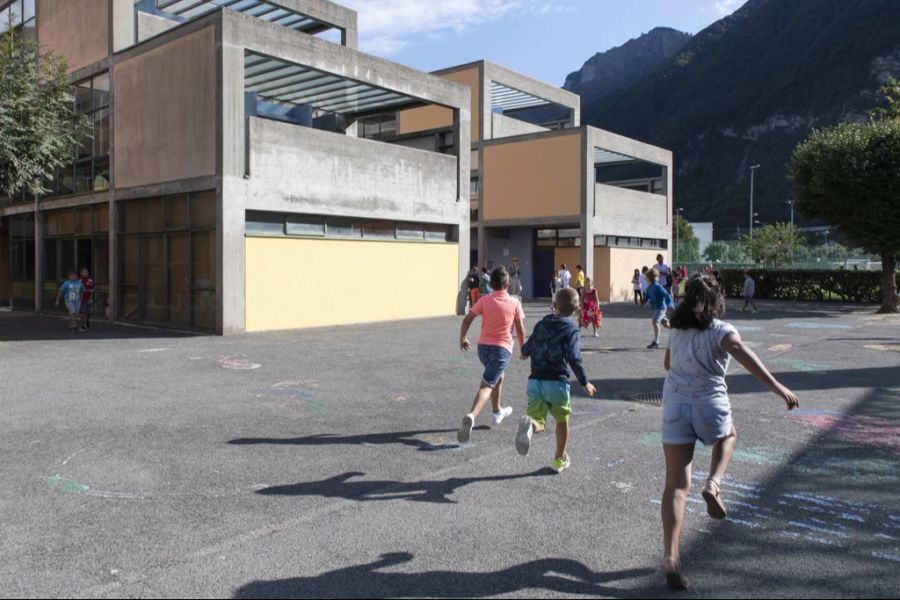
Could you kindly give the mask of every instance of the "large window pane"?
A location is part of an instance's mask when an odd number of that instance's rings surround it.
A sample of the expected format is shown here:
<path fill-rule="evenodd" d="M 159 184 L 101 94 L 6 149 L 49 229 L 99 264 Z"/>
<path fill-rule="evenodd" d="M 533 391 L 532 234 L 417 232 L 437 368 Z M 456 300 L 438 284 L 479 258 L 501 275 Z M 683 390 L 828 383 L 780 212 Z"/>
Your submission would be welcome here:
<path fill-rule="evenodd" d="M 190 237 L 188 233 L 175 235 L 169 235 L 168 270 L 169 279 L 168 284 L 168 321 L 186 326 L 190 326 L 191 313 L 190 308 L 191 283 L 190 278 Z"/>
<path fill-rule="evenodd" d="M 89 272 L 92 270 L 93 256 L 93 240 L 90 238 L 81 238 L 76 241 L 76 253 L 77 259 L 75 265 L 76 271 L 80 274 L 81 269 L 86 268 Z"/>
<path fill-rule="evenodd" d="M 35 17 L 35 0 L 24 0 L 23 7 L 23 20 L 27 21 Z"/>
<path fill-rule="evenodd" d="M 211 231 L 204 232 L 194 232 L 192 235 L 192 262 L 193 280 L 192 284 L 195 289 L 215 289 L 215 233 Z"/>
<path fill-rule="evenodd" d="M 193 327 L 212 330 L 216 325 L 216 295 L 214 290 L 208 290 L 206 291 L 194 291 L 192 295 L 193 311 Z"/>
<path fill-rule="evenodd" d="M 75 165 L 75 193 L 83 193 L 91 191 L 93 186 L 93 180 L 92 163 L 89 161 L 79 163 Z"/>
<path fill-rule="evenodd" d="M 91 233 L 92 229 L 92 223 L 91 206 L 76 209 L 75 214 L 75 233 Z"/>
<path fill-rule="evenodd" d="M 191 195 L 191 224 L 192 228 L 207 227 L 214 227 L 216 223 L 216 193 L 211 191 Z"/>
<path fill-rule="evenodd" d="M 93 209 L 93 227 L 95 232 L 107 232 L 109 229 L 109 209 L 107 204 L 101 204 L 99 205 L 95 205 Z"/>
<path fill-rule="evenodd" d="M 109 109 L 102 109 L 94 114 L 94 123 L 93 156 L 98 157 L 108 156 L 109 152 L 110 113 Z"/>
<path fill-rule="evenodd" d="M 108 190 L 110 186 L 109 181 L 109 157 L 103 158 L 94 158 L 93 192 Z"/>
<path fill-rule="evenodd" d="M 57 212 L 57 224 L 58 222 L 57 233 L 60 235 L 71 235 L 74 231 L 74 212 L 70 209 L 65 209 Z"/>
<path fill-rule="evenodd" d="M 61 278 L 66 278 L 71 270 L 75 270 L 76 259 L 75 244 L 75 239 L 64 239 L 60 241 L 60 255 L 59 270 Z"/>
<path fill-rule="evenodd" d="M 43 280 L 46 282 L 57 282 L 60 278 L 58 271 L 57 240 L 53 239 L 45 239 L 43 246 L 43 265 L 44 269 Z"/>
<path fill-rule="evenodd" d="M 166 229 L 188 229 L 188 203 L 187 196 L 173 196 L 165 198 L 165 220 Z"/>
<path fill-rule="evenodd" d="M 91 81 L 89 80 L 88 80 L 75 84 L 74 94 L 75 100 L 75 109 L 76 113 L 82 114 L 90 112 L 92 108 L 92 94 Z"/>
<path fill-rule="evenodd" d="M 163 220 L 162 203 L 161 199 L 153 199 L 151 200 L 144 200 L 140 201 L 141 211 L 141 232 L 155 232 L 164 230 Z"/>
<path fill-rule="evenodd" d="M 122 255 L 121 272 L 122 284 L 137 286 L 140 281 L 140 237 L 136 235 L 128 235 L 120 237 L 120 242 Z"/>
<path fill-rule="evenodd" d="M 132 202 L 119 203 L 119 209 L 121 216 L 121 231 L 129 233 L 136 233 L 140 231 L 140 223 L 141 203 L 138 201 Z"/>
<path fill-rule="evenodd" d="M 166 321 L 165 274 L 163 235 L 143 236 L 143 284 L 144 318 L 151 321 L 161 322 Z"/>
<path fill-rule="evenodd" d="M 93 80 L 93 109 L 105 107 L 109 105 L 109 94 L 110 88 L 108 72 L 95 76 Z"/>

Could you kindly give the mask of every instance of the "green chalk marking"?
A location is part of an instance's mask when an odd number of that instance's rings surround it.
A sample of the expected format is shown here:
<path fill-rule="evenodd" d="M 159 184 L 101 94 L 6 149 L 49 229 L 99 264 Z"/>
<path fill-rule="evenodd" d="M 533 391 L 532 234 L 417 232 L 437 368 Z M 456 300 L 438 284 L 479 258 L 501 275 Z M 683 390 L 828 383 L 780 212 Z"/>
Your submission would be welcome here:
<path fill-rule="evenodd" d="M 822 374 L 826 373 L 830 368 L 829 366 L 816 363 L 811 363 L 796 359 L 776 358 L 767 360 L 769 364 L 781 365 L 786 366 L 798 371 L 811 373 Z"/>
<path fill-rule="evenodd" d="M 306 407 L 316 412 L 323 412 L 327 410 L 327 405 L 320 401 L 309 399 L 308 398 L 305 402 Z"/>
<path fill-rule="evenodd" d="M 89 488 L 89 487 L 71 480 L 64 479 L 58 475 L 54 475 L 54 476 L 47 478 L 44 483 L 46 487 L 59 491 L 63 493 L 78 494 L 86 492 Z"/>
<path fill-rule="evenodd" d="M 785 464 L 792 454 L 786 449 L 757 446 L 737 447 L 731 460 L 765 466 L 776 466 Z M 657 432 L 644 435 L 638 439 L 639 444 L 650 446 L 658 446 L 662 443 L 660 434 Z M 694 454 L 706 456 L 711 454 L 711 447 L 707 447 L 698 442 Z"/>

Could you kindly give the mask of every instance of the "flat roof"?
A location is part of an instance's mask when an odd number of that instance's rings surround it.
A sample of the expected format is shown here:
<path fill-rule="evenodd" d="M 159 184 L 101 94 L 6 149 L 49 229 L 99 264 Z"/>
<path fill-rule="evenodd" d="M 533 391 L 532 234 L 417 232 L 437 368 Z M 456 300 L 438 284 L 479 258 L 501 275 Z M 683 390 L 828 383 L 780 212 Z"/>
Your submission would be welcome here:
<path fill-rule="evenodd" d="M 342 114 L 368 113 L 419 105 L 424 102 L 416 98 L 367 83 L 363 83 L 343 76 L 330 73 L 247 50 L 245 54 L 244 73 L 245 91 L 254 92 L 262 99 L 283 104 L 307 105 L 326 112 Z"/>
<path fill-rule="evenodd" d="M 299 31 L 310 32 L 318 32 L 330 29 L 334 26 L 268 0 L 157 0 L 156 5 L 158 11 L 185 21 L 193 19 L 209 13 L 219 8 L 225 8 L 246 14 L 253 17 Z"/>

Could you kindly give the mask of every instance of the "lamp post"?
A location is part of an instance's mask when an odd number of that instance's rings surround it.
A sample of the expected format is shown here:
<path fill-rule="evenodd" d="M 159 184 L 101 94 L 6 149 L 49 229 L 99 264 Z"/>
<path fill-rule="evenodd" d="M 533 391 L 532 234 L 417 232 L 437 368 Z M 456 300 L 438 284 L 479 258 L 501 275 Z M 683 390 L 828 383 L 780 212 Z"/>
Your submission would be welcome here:
<path fill-rule="evenodd" d="M 750 221 L 749 234 L 751 241 L 753 237 L 754 215 L 753 207 L 754 197 L 754 182 L 755 170 L 762 166 L 759 164 L 750 166 Z"/>
<path fill-rule="evenodd" d="M 676 208 L 675 225 L 676 242 L 675 242 L 673 266 L 679 262 L 679 252 L 680 248 L 679 239 L 679 222 L 678 217 L 683 213 L 684 209 L 682 208 Z"/>
<path fill-rule="evenodd" d="M 794 221 L 794 201 L 790 199 L 786 201 L 790 208 L 790 225 L 789 252 L 791 266 L 793 263 L 793 243 Z"/>

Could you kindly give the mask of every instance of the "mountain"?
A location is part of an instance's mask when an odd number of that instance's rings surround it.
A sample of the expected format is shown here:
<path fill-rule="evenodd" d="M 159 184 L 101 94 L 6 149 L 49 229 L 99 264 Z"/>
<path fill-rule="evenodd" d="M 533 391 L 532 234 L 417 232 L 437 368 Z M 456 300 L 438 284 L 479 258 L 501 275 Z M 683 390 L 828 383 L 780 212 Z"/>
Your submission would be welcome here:
<path fill-rule="evenodd" d="M 598 53 L 588 60 L 579 71 L 569 74 L 563 87 L 567 90 L 579 94 L 583 102 L 596 100 L 613 92 L 628 88 L 654 71 L 667 61 L 675 56 L 691 38 L 690 34 L 663 27 L 658 27 L 642 35 L 606 52 Z"/>
<path fill-rule="evenodd" d="M 675 205 L 684 208 L 689 221 L 714 221 L 717 238 L 729 237 L 747 229 L 749 218 L 749 165 L 757 164 L 754 208 L 763 223 L 789 220 L 787 166 L 793 148 L 813 130 L 840 122 L 866 120 L 868 110 L 879 104 L 878 89 L 888 76 L 900 77 L 900 0 L 749 0 L 742 8 L 693 36 L 672 55 L 635 79 L 628 75 L 630 62 L 617 59 L 628 54 L 636 71 L 649 68 L 640 53 L 625 52 L 625 46 L 642 47 L 641 38 L 590 59 L 582 70 L 568 76 L 567 85 L 583 94 L 582 122 L 673 150 L 675 157 Z M 606 92 L 597 84 L 598 72 L 607 77 Z"/>

